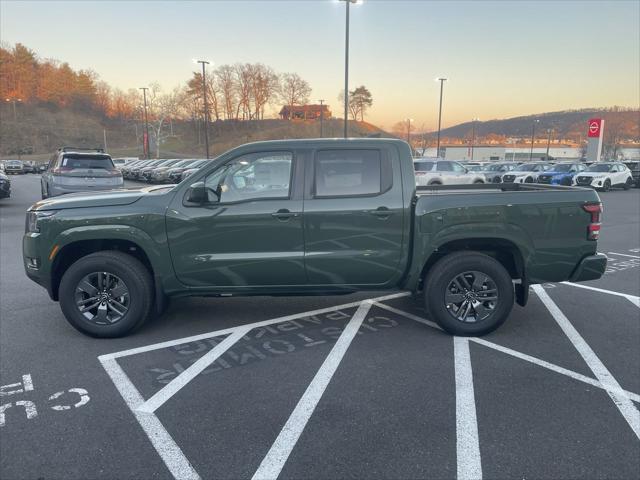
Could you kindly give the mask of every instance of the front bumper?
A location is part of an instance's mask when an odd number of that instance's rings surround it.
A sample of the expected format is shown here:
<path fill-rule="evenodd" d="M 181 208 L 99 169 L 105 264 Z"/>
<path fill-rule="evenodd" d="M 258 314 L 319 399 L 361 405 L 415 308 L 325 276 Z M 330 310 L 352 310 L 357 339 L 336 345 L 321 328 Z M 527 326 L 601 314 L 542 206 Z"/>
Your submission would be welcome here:
<path fill-rule="evenodd" d="M 605 272 L 607 264 L 607 257 L 602 254 L 595 254 L 583 258 L 572 274 L 569 280 L 575 282 L 594 280 L 601 278 Z"/>
<path fill-rule="evenodd" d="M 64 186 L 52 184 L 49 184 L 47 190 L 49 197 L 53 197 L 73 193 L 92 192 L 109 190 L 120 189 L 124 188 L 124 183 L 122 182 L 117 184 L 111 185 L 101 185 L 89 186 L 85 185 L 81 186 Z"/>
<path fill-rule="evenodd" d="M 54 295 L 51 283 L 50 264 L 43 256 L 47 252 L 41 252 L 40 245 L 42 242 L 39 233 L 26 233 L 23 237 L 22 248 L 24 269 L 28 278 L 46 289 L 52 300 L 57 300 Z"/>

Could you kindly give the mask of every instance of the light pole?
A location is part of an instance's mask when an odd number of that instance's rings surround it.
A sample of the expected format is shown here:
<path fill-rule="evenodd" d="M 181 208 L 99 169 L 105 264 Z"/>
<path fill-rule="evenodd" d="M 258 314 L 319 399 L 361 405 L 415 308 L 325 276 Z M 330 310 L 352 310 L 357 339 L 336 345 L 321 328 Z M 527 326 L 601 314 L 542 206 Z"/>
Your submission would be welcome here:
<path fill-rule="evenodd" d="M 143 146 L 146 160 L 150 157 L 149 152 L 149 133 L 148 124 L 147 105 L 146 92 L 148 89 L 148 87 L 140 87 L 139 89 L 143 91 L 144 107 L 144 122 L 145 122 Z"/>
<path fill-rule="evenodd" d="M 547 129 L 548 138 L 547 139 L 546 157 L 545 160 L 548 161 L 549 161 L 549 151 L 550 147 L 551 135 L 553 130 L 551 129 Z"/>
<path fill-rule="evenodd" d="M 407 125 L 407 143 L 411 146 L 410 138 L 411 124 L 411 123 L 413 120 L 412 118 L 408 118 L 406 119 Z"/>
<path fill-rule="evenodd" d="M 437 141 L 437 145 L 436 156 L 439 157 L 440 155 L 440 149 L 439 151 L 440 146 L 441 124 L 442 111 L 443 91 L 443 85 L 447 78 L 440 77 L 435 80 L 440 82 L 440 94 L 439 111 L 438 124 Z"/>
<path fill-rule="evenodd" d="M 209 64 L 210 62 L 203 60 L 195 60 L 196 63 L 200 63 L 202 66 L 202 82 L 203 92 L 204 114 L 204 126 L 205 138 L 206 158 L 209 159 L 210 158 L 209 145 L 208 128 L 209 124 L 208 105 L 207 101 L 206 80 L 205 66 Z"/>
<path fill-rule="evenodd" d="M 321 99 L 319 100 L 320 104 L 320 138 L 323 138 L 323 120 L 324 114 L 323 107 L 324 99 Z"/>
<path fill-rule="evenodd" d="M 14 122 L 17 122 L 17 115 L 16 106 L 16 102 L 22 102 L 22 99 L 20 98 L 6 98 L 5 100 L 6 102 L 10 102 L 13 104 L 13 108 Z"/>
<path fill-rule="evenodd" d="M 346 17 L 345 40 L 345 65 L 344 100 L 344 138 L 348 138 L 348 122 L 349 100 L 349 92 L 348 88 L 349 80 L 349 23 L 350 4 L 356 4 L 358 0 L 339 0 L 345 2 L 346 6 Z"/>
<path fill-rule="evenodd" d="M 472 131 L 471 150 L 471 161 L 473 161 L 474 157 L 475 136 L 475 132 L 476 122 L 479 121 L 479 118 L 476 118 L 472 119 Z"/>
<path fill-rule="evenodd" d="M 533 121 L 532 126 L 531 146 L 530 149 L 529 162 L 533 161 L 532 160 L 534 143 L 535 132 L 536 124 L 539 123 L 539 120 L 537 119 Z"/>

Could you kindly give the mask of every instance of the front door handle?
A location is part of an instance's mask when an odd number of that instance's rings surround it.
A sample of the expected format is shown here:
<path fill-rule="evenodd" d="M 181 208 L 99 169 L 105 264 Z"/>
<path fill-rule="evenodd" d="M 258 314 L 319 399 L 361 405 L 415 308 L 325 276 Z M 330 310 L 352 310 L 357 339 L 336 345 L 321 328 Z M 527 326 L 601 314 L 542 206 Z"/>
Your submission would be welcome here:
<path fill-rule="evenodd" d="M 370 214 L 373 215 L 382 219 L 388 218 L 393 213 L 389 208 L 385 207 L 380 207 L 375 210 L 369 211 Z"/>
<path fill-rule="evenodd" d="M 293 217 L 297 217 L 299 215 L 296 213 L 294 213 L 287 209 L 281 209 L 276 212 L 272 213 L 272 217 L 279 219 L 277 220 L 285 221 Z"/>

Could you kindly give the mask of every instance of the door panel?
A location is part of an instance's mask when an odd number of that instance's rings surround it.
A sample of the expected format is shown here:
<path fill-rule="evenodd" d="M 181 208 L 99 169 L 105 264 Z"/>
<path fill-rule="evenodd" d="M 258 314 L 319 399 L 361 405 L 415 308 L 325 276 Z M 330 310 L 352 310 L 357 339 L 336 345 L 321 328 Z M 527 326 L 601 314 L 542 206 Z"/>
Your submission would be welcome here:
<path fill-rule="evenodd" d="M 182 196 L 176 196 L 166 218 L 170 249 L 177 278 L 186 285 L 206 287 L 262 287 L 306 284 L 301 193 L 296 193 L 291 180 L 299 176 L 299 186 L 303 180 L 303 170 L 291 160 L 292 176 L 286 169 L 281 157 L 286 154 L 292 160 L 291 153 L 270 152 L 245 155 L 222 166 L 207 178 L 206 184 L 218 182 L 220 197 L 218 202 L 214 189 L 210 187 L 210 204 L 185 206 Z M 290 198 L 270 198 L 280 196 L 288 191 Z"/>
<path fill-rule="evenodd" d="M 400 275 L 400 263 L 403 253 L 403 229 L 404 221 L 403 196 L 399 160 L 393 151 L 344 150 L 318 151 L 307 166 L 307 197 L 304 206 L 305 248 L 305 263 L 310 285 L 347 286 L 351 285 L 378 286 L 393 283 Z M 366 179 L 375 169 L 382 170 L 377 194 L 369 194 L 363 185 L 371 185 L 376 181 L 375 177 Z M 325 188 L 327 182 L 336 187 L 333 191 Z M 353 196 L 338 195 L 343 192 L 351 192 Z M 321 195 L 326 190 L 334 196 Z M 335 168 L 329 165 L 336 160 Z M 357 170 L 364 167 L 364 172 Z"/>

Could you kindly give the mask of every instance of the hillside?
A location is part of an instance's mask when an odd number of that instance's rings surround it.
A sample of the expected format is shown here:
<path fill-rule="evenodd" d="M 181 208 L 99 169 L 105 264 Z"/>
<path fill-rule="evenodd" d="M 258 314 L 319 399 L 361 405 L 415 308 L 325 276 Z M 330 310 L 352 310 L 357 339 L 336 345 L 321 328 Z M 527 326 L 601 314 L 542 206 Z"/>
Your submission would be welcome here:
<path fill-rule="evenodd" d="M 497 120 L 481 121 L 477 122 L 475 128 L 477 138 L 495 136 L 523 138 L 530 137 L 534 120 L 539 120 L 536 129 L 541 137 L 547 129 L 553 129 L 555 138 L 573 139 L 578 140 L 586 136 L 587 120 L 594 117 L 605 119 L 605 134 L 615 134 L 620 141 L 640 141 L 640 111 L 608 109 L 593 109 L 552 112 Z M 442 130 L 442 136 L 447 138 L 458 139 L 470 137 L 472 129 L 472 122 L 466 122 Z"/>
<path fill-rule="evenodd" d="M 105 134 L 109 153 L 122 156 L 138 156 L 142 154 L 142 142 L 143 124 L 139 121 L 123 121 L 106 118 L 99 115 L 57 108 L 31 105 L 17 105 L 15 118 L 11 104 L 2 104 L 0 108 L 0 158 L 16 158 L 19 151 L 24 159 L 45 160 L 58 146 L 67 145 L 88 147 L 103 146 Z M 210 150 L 214 156 L 240 144 L 254 141 L 293 138 L 320 137 L 320 121 L 266 119 L 247 121 L 225 121 L 213 122 L 210 127 Z M 179 157 L 202 156 L 204 152 L 204 134 L 201 123 L 194 121 L 174 120 L 163 128 L 165 137 L 161 143 L 159 157 Z M 350 122 L 350 136 L 359 137 L 373 136 L 392 137 L 388 133 L 366 122 Z M 324 120 L 324 137 L 341 137 L 343 124 L 340 119 Z M 151 138 L 151 152 L 154 157 L 157 149 Z"/>

